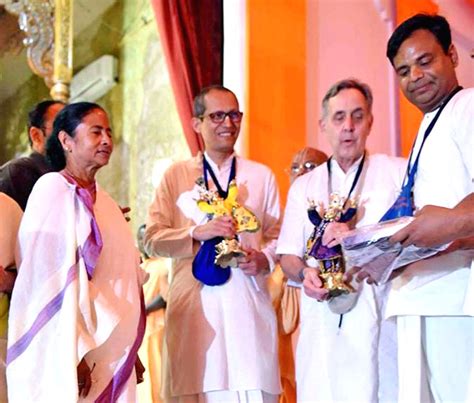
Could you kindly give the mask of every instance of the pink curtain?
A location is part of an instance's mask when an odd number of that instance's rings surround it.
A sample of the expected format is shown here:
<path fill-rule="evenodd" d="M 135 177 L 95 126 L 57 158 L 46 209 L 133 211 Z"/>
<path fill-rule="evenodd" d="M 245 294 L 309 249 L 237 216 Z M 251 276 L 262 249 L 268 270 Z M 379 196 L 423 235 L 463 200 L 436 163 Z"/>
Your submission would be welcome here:
<path fill-rule="evenodd" d="M 191 125 L 193 99 L 203 87 L 214 84 L 223 84 L 223 0 L 151 0 L 159 31 L 180 118 L 188 144 L 193 155 L 204 148 L 201 137 L 194 132 Z"/>

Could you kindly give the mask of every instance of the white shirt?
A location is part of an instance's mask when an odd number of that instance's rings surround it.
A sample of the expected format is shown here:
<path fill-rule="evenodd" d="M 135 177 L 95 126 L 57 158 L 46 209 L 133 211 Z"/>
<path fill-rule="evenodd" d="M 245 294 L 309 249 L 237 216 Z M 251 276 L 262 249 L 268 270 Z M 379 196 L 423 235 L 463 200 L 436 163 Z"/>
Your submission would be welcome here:
<path fill-rule="evenodd" d="M 342 328 L 337 328 L 340 316 L 333 313 L 328 309 L 327 303 L 322 303 L 302 293 L 300 317 L 301 325 L 296 357 L 296 370 L 298 394 L 298 401 L 376 401 L 378 392 L 378 344 L 380 324 L 382 318 L 383 298 L 386 291 L 385 287 L 374 287 L 364 284 L 359 291 L 358 301 L 355 307 L 343 317 Z M 314 228 L 307 215 L 308 199 L 328 205 L 328 172 L 326 163 L 313 171 L 297 179 L 290 189 L 282 228 L 278 242 L 277 253 L 304 256 L 307 241 Z M 356 218 L 357 226 L 374 223 L 378 221 L 395 200 L 400 189 L 406 166 L 405 160 L 384 155 L 367 156 L 359 182 L 353 193 L 360 198 Z M 345 174 L 336 161 L 331 160 L 332 191 L 346 197 L 355 178 L 359 160 Z M 396 355 L 392 345 L 389 349 L 384 351 L 384 373 L 396 378 L 396 368 L 394 362 Z M 392 328 L 390 339 L 392 343 L 395 335 Z"/>
<path fill-rule="evenodd" d="M 278 241 L 277 254 L 290 254 L 303 257 L 306 246 L 306 242 L 314 228 L 307 215 L 309 204 L 308 200 L 312 200 L 316 203 L 322 202 L 325 208 L 328 204 L 328 183 L 327 164 L 322 164 L 311 172 L 296 179 L 290 189 L 286 206 L 284 219 L 281 232 Z M 364 169 L 352 196 L 359 197 L 356 227 L 378 222 L 394 201 L 394 195 L 398 195 L 406 168 L 406 163 L 404 159 L 391 157 L 380 154 L 367 156 Z M 332 181 L 332 191 L 346 197 L 352 185 L 359 165 L 360 159 L 353 164 L 345 174 L 337 162 L 331 159 Z"/>
<path fill-rule="evenodd" d="M 453 207 L 474 190 L 474 87 L 457 93 L 445 107 L 426 141 L 421 153 L 414 188 L 414 201 L 417 209 L 429 204 L 450 208 Z M 393 283 L 387 307 L 387 315 L 474 315 L 474 302 L 467 303 L 474 291 L 473 279 L 471 268 L 473 261 L 467 252 L 460 251 L 416 262 L 409 266 Z M 414 157 L 418 153 L 425 130 L 436 114 L 436 110 L 425 115 L 420 126 L 415 146 Z"/>

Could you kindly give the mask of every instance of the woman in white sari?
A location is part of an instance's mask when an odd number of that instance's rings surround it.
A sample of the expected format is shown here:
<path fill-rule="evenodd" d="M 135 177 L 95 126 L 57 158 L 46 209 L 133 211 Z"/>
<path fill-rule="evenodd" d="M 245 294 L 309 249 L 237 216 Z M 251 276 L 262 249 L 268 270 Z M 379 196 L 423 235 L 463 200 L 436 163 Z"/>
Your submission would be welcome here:
<path fill-rule="evenodd" d="M 95 173 L 108 163 L 113 147 L 111 130 L 106 112 L 98 105 L 84 102 L 68 105 L 56 117 L 53 132 L 47 144 L 47 155 L 55 172 L 47 174 L 39 179 L 30 195 L 20 228 L 18 274 L 12 296 L 8 339 L 7 370 L 9 402 L 71 402 L 75 401 L 132 402 L 136 400 L 136 382 L 135 365 L 144 330 L 144 317 L 138 254 L 135 248 L 132 235 L 119 207 L 95 182 Z"/>

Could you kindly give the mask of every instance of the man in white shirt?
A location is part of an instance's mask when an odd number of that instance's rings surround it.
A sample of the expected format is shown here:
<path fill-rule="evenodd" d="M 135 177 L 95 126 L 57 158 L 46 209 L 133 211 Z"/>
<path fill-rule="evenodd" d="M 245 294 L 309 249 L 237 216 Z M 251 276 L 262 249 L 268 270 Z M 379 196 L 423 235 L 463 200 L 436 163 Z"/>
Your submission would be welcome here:
<path fill-rule="evenodd" d="M 282 389 L 282 394 L 279 401 L 291 403 L 296 401 L 295 354 L 295 349 L 296 343 L 299 333 L 299 310 L 301 295 L 301 289 L 302 285 L 300 281 L 296 282 L 287 279 L 284 275 L 279 265 L 273 272 L 270 279 L 270 291 L 277 314 L 279 334 L 279 359 Z M 304 147 L 296 152 L 293 158 L 290 167 L 286 170 L 290 178 L 290 185 L 299 176 L 306 174 L 327 161 L 328 157 L 325 153 L 317 149 L 310 147 Z"/>
<path fill-rule="evenodd" d="M 300 335 L 298 340 L 296 357 L 297 401 L 323 402 L 332 401 L 358 401 L 371 402 L 396 398 L 396 363 L 395 330 L 393 324 L 382 322 L 386 289 L 365 284 L 359 285 L 351 297 L 340 296 L 327 301 L 328 291 L 324 288 L 318 270 L 309 266 L 309 261 L 304 258 L 308 239 L 315 228 L 308 217 L 309 199 L 327 209 L 330 194 L 336 192 L 342 197 L 358 200 L 357 214 L 349 226 L 360 226 L 377 222 L 393 202 L 401 185 L 406 164 L 404 160 L 383 155 L 371 155 L 364 149 L 372 124 L 372 93 L 367 85 L 353 79 L 347 79 L 334 84 L 325 95 L 322 104 L 321 130 L 328 138 L 333 154 L 329 161 L 311 172 L 296 179 L 289 192 L 282 229 L 278 242 L 277 252 L 282 255 L 280 264 L 290 280 L 303 282 L 304 292 L 301 299 Z M 330 223 L 324 234 L 322 243 L 331 246 L 335 245 L 334 239 L 339 232 L 348 229 L 346 224 Z M 344 300 L 351 302 L 350 306 L 342 307 Z M 379 382 L 379 372 L 384 378 Z"/>
<path fill-rule="evenodd" d="M 413 224 L 394 236 L 392 240 L 423 246 L 451 240 L 469 234 L 453 215 L 454 221 L 445 224 L 446 234 L 428 233 L 439 227 L 440 208 L 444 208 L 448 219 L 452 211 L 472 204 L 472 193 L 474 189 L 474 88 L 459 90 L 455 69 L 458 63 L 458 54 L 451 40 L 449 23 L 442 16 L 418 14 L 402 23 L 393 33 L 387 45 L 387 56 L 395 69 L 402 91 L 409 101 L 424 113 L 413 151 L 413 160 L 420 154 L 413 190 L 414 205 L 418 209 L 427 206 Z M 469 376 L 474 381 L 473 355 L 474 341 L 474 284 L 472 251 L 450 248 L 448 252 L 408 265 L 393 282 L 387 306 L 387 315 L 397 316 L 399 349 L 400 401 L 467 401 L 474 398 L 474 385 L 469 385 Z M 425 216 L 438 213 L 436 226 L 425 226 L 434 220 Z M 473 395 L 469 396 L 469 386 Z"/>
<path fill-rule="evenodd" d="M 189 160 L 175 163 L 165 173 L 149 211 L 145 237 L 145 247 L 150 256 L 167 256 L 173 258 L 171 282 L 169 289 L 163 358 L 165 364 L 163 394 L 166 401 L 173 402 L 223 401 L 230 402 L 276 402 L 280 391 L 278 367 L 276 318 L 266 287 L 266 276 L 276 262 L 276 241 L 280 225 L 280 212 L 278 190 L 273 173 L 264 165 L 236 156 L 234 146 L 239 134 L 242 115 L 236 96 L 229 89 L 219 86 L 205 88 L 195 99 L 193 128 L 204 140 L 205 152 Z M 258 231 L 239 234 L 240 242 L 247 255 L 239 258 L 239 266 L 231 269 L 229 280 L 221 285 L 213 286 L 205 285 L 192 276 L 193 260 L 202 242 L 218 237 L 232 238 L 235 234 L 235 224 L 230 216 L 209 218 L 197 205 L 200 188 L 196 181 L 205 182 L 209 188 L 225 192 L 228 188 L 234 169 L 238 193 L 237 201 L 256 215 L 262 225 Z"/>

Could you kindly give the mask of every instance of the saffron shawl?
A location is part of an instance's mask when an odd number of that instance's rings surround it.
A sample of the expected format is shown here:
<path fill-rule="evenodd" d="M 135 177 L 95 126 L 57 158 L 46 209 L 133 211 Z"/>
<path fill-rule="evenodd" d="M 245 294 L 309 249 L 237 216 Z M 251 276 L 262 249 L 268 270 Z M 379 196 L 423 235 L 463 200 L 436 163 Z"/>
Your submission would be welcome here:
<path fill-rule="evenodd" d="M 137 351 L 143 336 L 144 326 L 143 303 L 138 255 L 129 228 L 118 206 L 104 191 L 97 189 L 95 204 L 88 203 L 78 187 L 57 172 L 42 176 L 33 189 L 20 227 L 18 245 L 19 251 L 18 274 L 11 301 L 9 339 L 7 358 L 7 380 L 11 386 L 8 391 L 10 402 L 95 401 L 99 402 L 134 401 L 136 379 L 134 369 Z M 77 366 L 84 356 L 90 368 L 95 365 L 92 375 L 92 387 L 86 399 L 78 399 Z"/>

